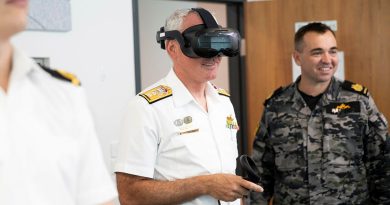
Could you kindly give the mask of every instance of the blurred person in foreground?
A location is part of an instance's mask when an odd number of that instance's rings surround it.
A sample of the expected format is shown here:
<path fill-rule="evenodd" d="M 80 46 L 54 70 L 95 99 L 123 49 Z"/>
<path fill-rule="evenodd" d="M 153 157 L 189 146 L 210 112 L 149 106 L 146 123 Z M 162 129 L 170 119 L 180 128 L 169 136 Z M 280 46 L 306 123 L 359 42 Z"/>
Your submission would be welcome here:
<path fill-rule="evenodd" d="M 110 204 L 117 195 L 114 185 L 106 168 L 83 91 L 75 77 L 67 73 L 40 66 L 11 44 L 10 38 L 17 33 L 25 29 L 28 7 L 28 0 L 0 0 L 0 204 L 15 205 L 87 205 Z"/>

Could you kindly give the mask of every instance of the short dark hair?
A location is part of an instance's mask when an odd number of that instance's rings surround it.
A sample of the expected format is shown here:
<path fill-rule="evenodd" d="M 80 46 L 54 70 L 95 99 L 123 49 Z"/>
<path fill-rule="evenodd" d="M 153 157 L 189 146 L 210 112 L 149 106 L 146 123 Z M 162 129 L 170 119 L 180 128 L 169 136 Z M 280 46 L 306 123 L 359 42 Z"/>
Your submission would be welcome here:
<path fill-rule="evenodd" d="M 302 27 L 295 33 L 294 42 L 295 50 L 301 52 L 303 48 L 303 38 L 306 33 L 310 32 L 314 32 L 318 33 L 323 34 L 328 31 L 330 31 L 333 35 L 335 38 L 336 36 L 333 30 L 328 26 L 322 23 L 318 22 L 312 22 Z"/>

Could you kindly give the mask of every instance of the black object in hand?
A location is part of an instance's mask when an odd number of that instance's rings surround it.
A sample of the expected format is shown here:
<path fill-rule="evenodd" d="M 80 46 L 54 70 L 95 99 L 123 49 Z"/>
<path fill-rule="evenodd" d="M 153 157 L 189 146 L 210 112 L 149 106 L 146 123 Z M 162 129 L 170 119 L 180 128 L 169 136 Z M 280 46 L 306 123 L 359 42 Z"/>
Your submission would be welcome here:
<path fill-rule="evenodd" d="M 248 176 L 243 178 L 254 183 L 259 184 L 261 179 L 260 176 L 260 174 L 257 168 L 255 163 L 251 157 L 247 155 L 242 155 L 239 157 L 239 161 L 243 170 L 244 170 L 247 175 Z"/>

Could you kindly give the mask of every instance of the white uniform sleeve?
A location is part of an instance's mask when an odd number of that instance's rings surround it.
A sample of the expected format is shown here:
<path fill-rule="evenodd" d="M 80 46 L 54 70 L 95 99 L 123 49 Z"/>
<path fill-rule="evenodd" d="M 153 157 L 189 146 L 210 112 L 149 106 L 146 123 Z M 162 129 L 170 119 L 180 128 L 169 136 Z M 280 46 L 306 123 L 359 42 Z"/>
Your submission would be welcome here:
<path fill-rule="evenodd" d="M 123 121 L 121 134 L 119 142 L 118 158 L 115 167 L 115 172 L 120 172 L 151 178 L 153 178 L 155 164 L 157 155 L 159 139 L 158 132 L 158 126 L 157 117 L 153 111 L 152 105 L 148 104 L 145 99 L 137 95 L 129 104 Z"/>
<path fill-rule="evenodd" d="M 77 204 L 85 205 L 100 204 L 110 201 L 117 197 L 117 193 L 110 175 L 104 162 L 102 152 L 96 133 L 92 118 L 83 93 L 80 98 L 81 100 L 78 113 L 77 113 L 79 121 L 80 137 L 83 139 L 80 143 L 81 150 L 80 163 L 80 167 L 78 177 L 78 185 Z"/>

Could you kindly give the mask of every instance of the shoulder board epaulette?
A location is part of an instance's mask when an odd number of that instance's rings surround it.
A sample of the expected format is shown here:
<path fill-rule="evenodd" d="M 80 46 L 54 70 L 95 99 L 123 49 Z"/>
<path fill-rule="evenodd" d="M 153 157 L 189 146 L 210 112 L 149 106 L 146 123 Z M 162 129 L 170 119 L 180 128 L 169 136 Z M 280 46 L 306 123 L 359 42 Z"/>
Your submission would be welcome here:
<path fill-rule="evenodd" d="M 221 88 L 217 88 L 217 91 L 219 95 L 224 95 L 222 96 L 230 97 L 230 93 L 224 89 Z"/>
<path fill-rule="evenodd" d="M 272 95 L 271 95 L 268 97 L 267 98 L 264 102 L 263 105 L 266 106 L 268 104 L 269 100 L 273 98 L 274 97 L 279 96 L 277 95 L 281 94 L 284 89 L 282 86 L 280 87 L 273 92 Z"/>
<path fill-rule="evenodd" d="M 355 83 L 345 80 L 342 85 L 342 88 L 346 90 L 358 93 L 367 97 L 368 97 L 368 89 L 365 87 L 359 84 Z"/>
<path fill-rule="evenodd" d="M 81 84 L 81 83 L 75 75 L 70 73 L 63 70 L 56 70 L 40 65 L 41 68 L 45 71 L 49 73 L 52 77 L 69 82 L 77 86 L 80 86 Z"/>
<path fill-rule="evenodd" d="M 147 100 L 149 104 L 151 104 L 158 101 L 168 97 L 171 96 L 172 96 L 172 89 L 169 87 L 164 85 L 160 85 L 156 87 L 139 94 L 142 97 Z"/>

